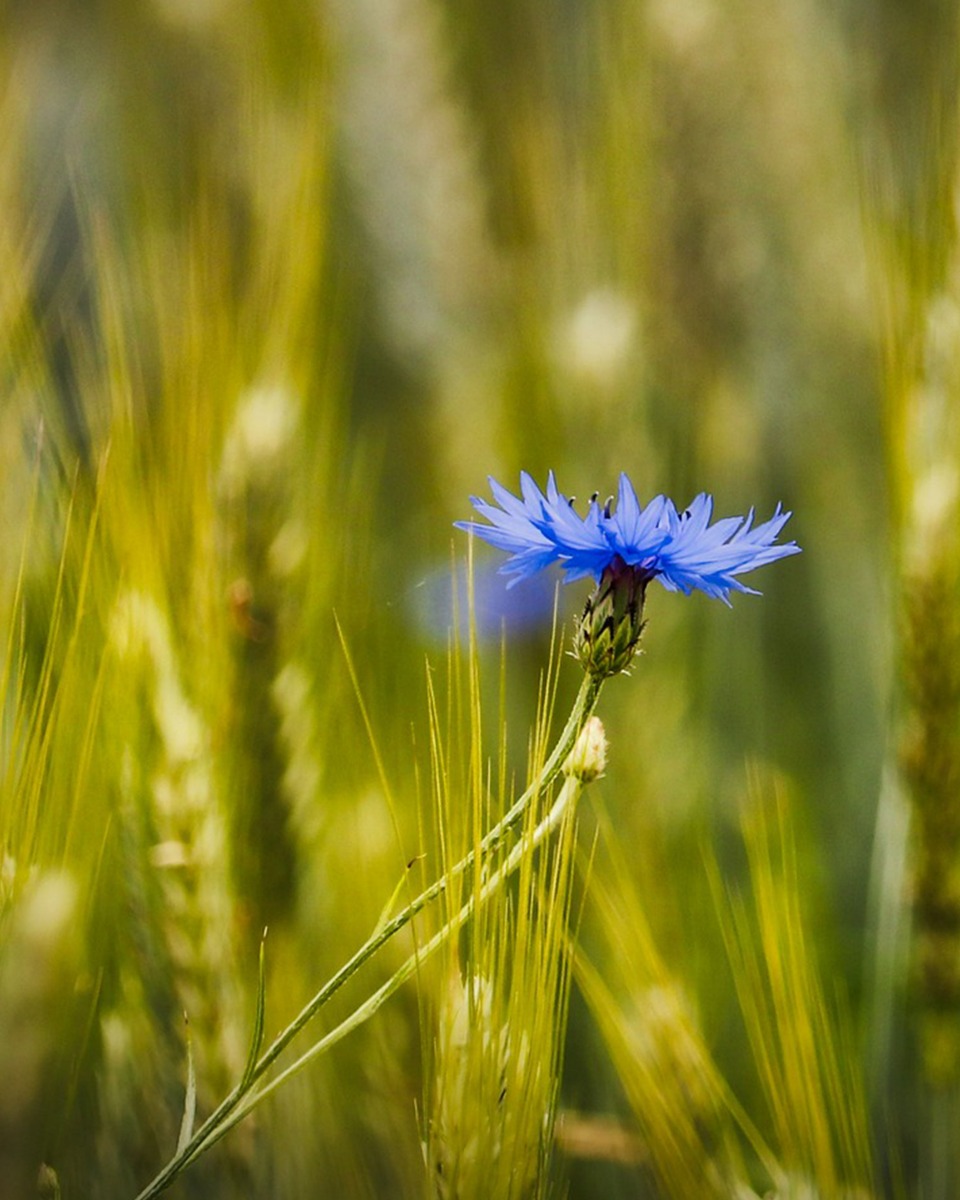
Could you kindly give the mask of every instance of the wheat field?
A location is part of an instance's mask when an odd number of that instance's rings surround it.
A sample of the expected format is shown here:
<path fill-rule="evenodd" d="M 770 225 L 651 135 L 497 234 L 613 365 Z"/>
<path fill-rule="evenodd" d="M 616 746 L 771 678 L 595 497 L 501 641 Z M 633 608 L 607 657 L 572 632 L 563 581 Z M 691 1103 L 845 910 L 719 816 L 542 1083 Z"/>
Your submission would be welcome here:
<path fill-rule="evenodd" d="M 960 269 L 957 233 L 960 12 L 950 3 L 715 0 L 9 0 L 0 19 L 0 1198 L 554 1200 L 951 1200 L 960 1194 Z M 457 528 L 496 479 L 513 493 L 524 470 L 543 488 L 553 470 L 579 521 L 629 476 L 642 502 L 711 493 L 719 517 L 785 508 L 802 554 L 745 579 L 763 596 L 640 593 L 625 672 L 585 674 L 581 614 L 592 584 L 545 569 L 507 589 L 499 553 Z"/>

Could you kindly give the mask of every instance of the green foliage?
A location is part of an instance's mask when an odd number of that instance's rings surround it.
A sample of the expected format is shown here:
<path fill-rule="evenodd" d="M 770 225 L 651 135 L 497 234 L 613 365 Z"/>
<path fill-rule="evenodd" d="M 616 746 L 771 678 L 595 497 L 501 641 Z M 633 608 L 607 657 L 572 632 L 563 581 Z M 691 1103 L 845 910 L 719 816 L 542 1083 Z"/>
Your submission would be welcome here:
<path fill-rule="evenodd" d="M 576 809 L 565 808 L 556 840 L 522 861 L 514 887 L 498 890 L 490 902 L 477 910 L 460 943 L 449 940 L 436 973 L 425 986 L 428 1056 L 425 1101 L 424 1153 L 436 1197 L 546 1197 L 557 1193 L 551 1165 L 559 1076 L 569 988 L 566 947 L 576 835 Z M 454 697 L 454 709 L 461 716 L 444 740 L 434 706 L 432 792 L 435 798 L 438 855 L 451 865 L 481 843 L 485 831 L 503 806 L 507 766 L 503 754 L 494 780 L 481 773 L 484 758 L 482 738 L 483 718 L 474 663 L 466 697 Z M 453 881 L 443 896 L 443 918 L 448 922 L 483 889 L 497 861 L 486 860 Z M 533 736 L 531 774 L 539 773 L 553 705 L 557 662 L 541 693 L 540 716 Z M 518 845 L 531 844 L 554 799 L 549 795 L 528 809 Z M 454 671 L 451 689 L 463 688 L 462 672 Z M 468 779 L 461 778 L 457 763 L 472 764 Z"/>
<path fill-rule="evenodd" d="M 172 1185 L 179 1197 L 555 1196 L 954 1196 L 960 1188 L 959 675 L 960 282 L 956 249 L 957 20 L 953 5 L 587 0 L 575 5 L 435 0 L 100 0 L 87 4 L 9 4 L 0 18 L 0 959 L 0 1193 L 132 1200 L 181 1147 L 206 1147 Z M 712 491 L 724 512 L 786 503 L 803 553 L 730 610 L 649 588 L 642 656 L 603 695 L 611 765 L 571 818 L 556 806 L 582 783 L 561 776 L 575 732 L 598 703 L 565 653 L 584 595 L 561 589 L 556 624 L 487 619 L 491 556 L 476 552 L 473 640 L 457 649 L 466 603 L 449 592 L 452 528 L 489 472 L 512 486 L 519 467 L 604 496 L 624 468 L 643 494 Z M 747 760 L 782 789 L 745 784 Z"/>

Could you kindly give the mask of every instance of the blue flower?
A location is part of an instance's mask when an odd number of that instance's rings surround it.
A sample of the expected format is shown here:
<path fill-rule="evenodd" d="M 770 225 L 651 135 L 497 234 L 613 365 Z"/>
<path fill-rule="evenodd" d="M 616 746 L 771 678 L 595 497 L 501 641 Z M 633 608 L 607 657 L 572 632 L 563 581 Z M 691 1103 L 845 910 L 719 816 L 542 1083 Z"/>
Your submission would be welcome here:
<path fill-rule="evenodd" d="M 488 523 L 465 521 L 456 524 L 511 555 L 499 570 L 514 577 L 510 586 L 556 562 L 564 571 L 567 582 L 589 576 L 600 584 L 605 572 L 632 576 L 638 586 L 656 578 L 667 590 L 689 593 L 695 588 L 728 604 L 731 591 L 756 593 L 736 577 L 801 550 L 794 541 L 774 544 L 790 515 L 779 504 L 770 520 L 755 526 L 753 509 L 746 517 L 723 518 L 710 525 L 714 500 L 703 492 L 680 514 L 671 500 L 660 495 L 641 507 L 629 478 L 621 473 L 615 510 L 610 499 L 602 508 L 593 496 L 583 517 L 578 514 L 570 500 L 559 492 L 553 472 L 549 474 L 545 494 L 528 473 L 520 476 L 521 494 L 518 498 L 491 478 L 489 482 L 495 505 L 472 496 L 473 507 Z"/>

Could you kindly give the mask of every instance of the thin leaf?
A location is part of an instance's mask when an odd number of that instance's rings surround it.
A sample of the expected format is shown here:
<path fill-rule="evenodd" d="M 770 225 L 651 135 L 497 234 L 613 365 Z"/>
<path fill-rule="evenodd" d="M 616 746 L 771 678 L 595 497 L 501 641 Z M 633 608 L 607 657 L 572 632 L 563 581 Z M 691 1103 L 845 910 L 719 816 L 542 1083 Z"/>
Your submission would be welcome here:
<path fill-rule="evenodd" d="M 186 1046 L 187 1058 L 187 1081 L 184 1108 L 177 1145 L 176 1152 L 178 1155 L 189 1142 L 193 1134 L 196 1112 L 196 1078 L 192 1050 L 192 1043 L 188 1025 Z"/>
<path fill-rule="evenodd" d="M 408 863 L 404 873 L 388 899 L 381 912 L 373 931 L 374 936 L 380 933 L 397 910 L 397 907 L 401 894 L 408 885 L 410 870 L 425 856 L 417 855 Z"/>
<path fill-rule="evenodd" d="M 238 1090 L 240 1093 L 244 1092 L 253 1080 L 258 1059 L 263 1040 L 265 1020 L 265 944 L 267 931 L 265 927 L 260 946 L 257 1000 L 254 1025 L 246 1063 Z"/>

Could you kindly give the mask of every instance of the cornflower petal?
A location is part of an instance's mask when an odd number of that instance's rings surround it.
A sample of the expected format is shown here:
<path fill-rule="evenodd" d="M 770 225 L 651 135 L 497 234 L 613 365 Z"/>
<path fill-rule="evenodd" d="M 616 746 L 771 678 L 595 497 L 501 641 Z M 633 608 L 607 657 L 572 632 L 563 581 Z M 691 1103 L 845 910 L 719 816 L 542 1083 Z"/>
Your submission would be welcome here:
<path fill-rule="evenodd" d="M 561 496 L 555 504 L 551 504 L 545 513 L 547 522 L 544 531 L 550 536 L 555 537 L 559 545 L 570 551 L 587 551 L 608 552 L 609 548 L 602 527 L 602 517 L 599 507 L 595 501 L 591 501 L 585 517 L 581 518 L 567 499 Z"/>
<path fill-rule="evenodd" d="M 639 503 L 632 485 L 625 473 L 620 474 L 616 512 L 607 520 L 605 532 L 610 545 L 626 564 L 637 567 L 645 567 L 668 538 L 668 527 L 663 523 L 669 520 L 669 511 L 672 507 L 663 495 L 656 496 L 644 509 Z"/>
<path fill-rule="evenodd" d="M 543 501 L 543 520 L 539 524 L 540 531 L 556 544 L 559 561 L 565 572 L 565 581 L 570 582 L 588 575 L 598 579 L 613 556 L 603 528 L 604 522 L 602 513 L 595 501 L 591 501 L 585 516 L 581 518 L 567 497 L 558 491 L 554 474 L 551 470 L 548 476 L 546 497 L 540 497 Z"/>
<path fill-rule="evenodd" d="M 542 515 L 546 501 L 541 491 L 531 476 L 526 471 L 522 471 L 520 477 L 522 494 L 526 509 L 530 514 L 538 516 Z"/>
<path fill-rule="evenodd" d="M 681 515 L 671 500 L 660 494 L 643 507 L 626 473 L 620 475 L 616 510 L 601 509 L 594 498 L 581 518 L 549 472 L 545 494 L 527 472 L 521 472 L 519 498 L 490 477 L 489 482 L 495 505 L 472 496 L 473 507 L 488 523 L 456 522 L 457 527 L 469 531 L 510 554 L 500 572 L 515 576 L 509 586 L 556 562 L 564 570 L 567 583 L 590 575 L 599 583 L 607 570 L 632 572 L 641 584 L 656 577 L 664 588 L 688 594 L 695 589 L 729 604 L 730 591 L 753 592 L 737 576 L 800 551 L 795 542 L 773 544 L 791 514 L 778 505 L 771 519 L 755 527 L 752 508 L 746 517 L 728 517 L 711 524 L 713 498 L 701 492 Z"/>
<path fill-rule="evenodd" d="M 500 568 L 500 573 L 515 576 L 510 583 L 510 587 L 552 564 L 557 558 L 557 546 L 540 531 L 537 522 L 542 518 L 543 498 L 532 479 L 525 472 L 520 478 L 525 501 L 520 500 L 491 477 L 488 481 L 499 508 L 477 497 L 470 497 L 473 506 L 490 524 L 467 521 L 455 522 L 456 527 L 470 532 L 511 555 Z"/>
<path fill-rule="evenodd" d="M 701 493 L 674 526 L 670 537 L 658 555 L 657 578 L 667 590 L 680 590 L 687 594 L 696 588 L 729 604 L 730 590 L 756 593 L 738 580 L 736 576 L 800 551 L 795 542 L 773 545 L 774 540 L 791 514 L 778 505 L 772 518 L 753 529 L 754 512 L 752 508 L 745 518 L 726 518 L 710 526 L 709 519 L 712 509 L 712 498 Z"/>
<path fill-rule="evenodd" d="M 490 484 L 494 499 L 504 515 L 519 521 L 530 521 L 530 516 L 523 503 L 491 479 Z M 493 506 L 480 498 L 471 495 L 471 502 L 478 511 L 482 511 L 481 506 L 485 507 L 484 515 L 490 519 L 489 510 L 497 511 Z"/>

